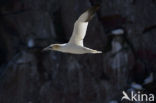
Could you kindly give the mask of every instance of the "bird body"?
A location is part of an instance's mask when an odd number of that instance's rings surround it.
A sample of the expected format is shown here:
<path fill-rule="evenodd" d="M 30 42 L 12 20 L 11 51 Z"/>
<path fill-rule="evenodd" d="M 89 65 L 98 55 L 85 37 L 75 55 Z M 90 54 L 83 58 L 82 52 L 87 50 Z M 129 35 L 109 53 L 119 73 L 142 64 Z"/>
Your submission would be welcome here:
<path fill-rule="evenodd" d="M 96 11 L 96 10 L 100 7 L 96 5 L 89 9 L 81 15 L 75 23 L 74 25 L 74 29 L 71 37 L 68 43 L 60 44 L 53 44 L 44 49 L 45 50 L 53 50 L 65 53 L 78 54 L 95 53 L 93 54 L 98 53 L 103 53 L 100 51 L 95 50 L 85 47 L 83 44 L 83 40 L 86 34 L 88 23 L 89 21 L 93 16 Z"/>
<path fill-rule="evenodd" d="M 71 43 L 66 43 L 62 44 L 52 44 L 51 46 L 44 49 L 49 50 L 47 49 L 51 50 L 51 48 L 50 47 L 52 47 L 52 50 L 61 52 L 65 53 L 78 54 L 95 53 L 93 54 L 97 53 L 101 53 L 101 51 L 94 50 L 86 47 Z"/>

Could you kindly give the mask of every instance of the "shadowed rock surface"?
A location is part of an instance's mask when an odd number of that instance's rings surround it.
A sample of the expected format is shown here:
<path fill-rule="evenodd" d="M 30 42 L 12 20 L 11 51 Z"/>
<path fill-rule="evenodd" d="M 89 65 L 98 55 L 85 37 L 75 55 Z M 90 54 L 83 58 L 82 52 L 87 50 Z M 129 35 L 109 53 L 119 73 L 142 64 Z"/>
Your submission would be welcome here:
<path fill-rule="evenodd" d="M 132 89 L 138 90 L 130 85 L 133 84 L 139 84 L 145 89 L 141 90 L 144 93 L 156 93 L 156 40 L 155 31 L 156 33 L 156 4 L 154 0 L 143 0 L 139 1 L 135 0 L 70 0 L 20 0 L 22 1 L 14 0 L 1 0 L 0 3 L 0 75 L 0 103 L 108 103 L 111 101 L 116 101 L 121 102 L 122 92 L 123 90 L 128 91 Z M 86 37 L 83 44 L 91 48 L 104 51 L 104 53 L 95 55 L 90 54 L 80 55 L 65 54 L 57 52 L 42 52 L 42 49 L 52 43 L 63 43 L 68 41 L 72 32 L 75 20 L 87 9 L 96 4 L 100 4 L 101 8 L 89 24 Z M 153 82 L 144 85 L 144 80 L 153 72 Z M 124 34 L 117 35 L 110 33 L 114 30 L 116 30 L 120 28 L 124 30 Z"/>

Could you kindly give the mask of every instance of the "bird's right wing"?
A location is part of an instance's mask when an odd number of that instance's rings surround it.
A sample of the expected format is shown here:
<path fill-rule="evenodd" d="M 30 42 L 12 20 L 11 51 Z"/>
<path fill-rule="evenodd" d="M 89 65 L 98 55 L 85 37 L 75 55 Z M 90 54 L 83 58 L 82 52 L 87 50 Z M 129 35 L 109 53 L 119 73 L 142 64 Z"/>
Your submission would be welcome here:
<path fill-rule="evenodd" d="M 99 5 L 96 5 L 92 7 L 82 14 L 75 23 L 74 25 L 74 29 L 71 37 L 69 41 L 69 43 L 72 43 L 78 45 L 83 46 L 83 40 L 86 34 L 88 24 L 89 20 L 91 20 L 94 15 L 94 14 L 99 7 Z"/>

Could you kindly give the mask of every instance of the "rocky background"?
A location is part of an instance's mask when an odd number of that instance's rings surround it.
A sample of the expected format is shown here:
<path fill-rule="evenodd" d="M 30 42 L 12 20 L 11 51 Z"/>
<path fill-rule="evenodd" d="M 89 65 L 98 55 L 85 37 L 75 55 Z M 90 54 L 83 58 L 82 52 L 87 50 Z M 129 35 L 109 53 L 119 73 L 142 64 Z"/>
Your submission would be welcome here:
<path fill-rule="evenodd" d="M 140 91 L 143 93 L 156 93 L 156 24 L 156 0 L 1 0 L 0 3 L 0 103 L 121 103 L 122 91 L 130 92 L 131 91 Z M 105 53 L 95 55 L 89 54 L 79 55 L 65 54 L 57 52 L 42 52 L 42 49 L 52 43 L 63 43 L 68 41 L 71 35 L 74 23 L 80 14 L 95 4 L 100 4 L 101 7 L 95 16 L 89 24 L 87 34 L 84 43 L 87 46 L 91 48 L 103 51 Z M 125 33 L 118 33 L 122 30 Z"/>

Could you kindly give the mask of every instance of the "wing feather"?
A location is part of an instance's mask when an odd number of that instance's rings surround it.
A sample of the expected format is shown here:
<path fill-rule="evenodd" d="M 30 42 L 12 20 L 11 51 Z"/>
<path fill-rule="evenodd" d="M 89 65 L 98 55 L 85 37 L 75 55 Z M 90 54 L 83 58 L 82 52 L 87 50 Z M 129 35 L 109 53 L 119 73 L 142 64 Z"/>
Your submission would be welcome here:
<path fill-rule="evenodd" d="M 71 37 L 69 41 L 69 43 L 72 43 L 78 45 L 83 46 L 83 40 L 86 34 L 87 29 L 88 25 L 88 23 L 92 18 L 94 15 L 94 14 L 99 7 L 99 5 L 96 5 L 92 7 L 82 14 L 75 23 L 74 26 L 73 32 Z"/>

